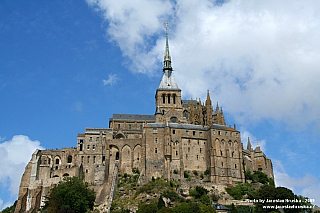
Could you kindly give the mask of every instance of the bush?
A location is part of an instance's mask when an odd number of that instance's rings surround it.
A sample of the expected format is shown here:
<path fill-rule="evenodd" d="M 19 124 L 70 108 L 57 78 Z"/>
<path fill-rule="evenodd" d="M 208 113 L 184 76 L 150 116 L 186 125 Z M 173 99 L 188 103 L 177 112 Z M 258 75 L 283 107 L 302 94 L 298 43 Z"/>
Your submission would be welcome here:
<path fill-rule="evenodd" d="M 189 172 L 190 171 L 184 171 L 184 178 L 191 178 Z"/>
<path fill-rule="evenodd" d="M 132 172 L 136 174 L 140 174 L 140 172 L 138 168 L 137 167 L 133 167 L 132 170 Z"/>
<path fill-rule="evenodd" d="M 173 172 L 174 174 L 178 174 L 178 170 L 176 168 Z"/>
<path fill-rule="evenodd" d="M 193 169 L 193 174 L 196 176 L 198 176 L 198 171 L 194 170 Z"/>
<path fill-rule="evenodd" d="M 169 190 L 165 190 L 162 194 L 162 196 L 166 198 L 170 198 L 171 201 L 176 202 L 184 202 L 184 198 L 180 197 L 175 191 L 171 190 L 167 189 Z"/>
<path fill-rule="evenodd" d="M 209 175 L 210 174 L 210 170 L 206 169 L 208 170 L 205 170 L 204 175 Z"/>
<path fill-rule="evenodd" d="M 254 198 L 257 196 L 257 193 L 251 185 L 247 183 L 242 184 L 242 183 L 230 188 L 226 188 L 227 193 L 233 197 L 233 198 L 237 200 L 241 200 L 243 196 L 243 195 L 247 194 L 249 199 Z"/>
<path fill-rule="evenodd" d="M 203 195 L 207 195 L 207 194 L 209 191 L 203 187 L 201 186 L 196 186 L 194 189 L 189 191 L 190 196 L 192 196 L 197 199 L 201 198 Z"/>
<path fill-rule="evenodd" d="M 95 199 L 95 192 L 91 189 L 88 188 L 88 183 L 85 183 L 81 180 L 76 177 L 66 177 L 55 187 L 50 190 L 48 200 L 46 201 L 45 208 L 48 212 L 57 212 L 61 210 L 65 210 L 72 211 L 72 210 L 79 213 L 85 213 L 88 209 L 93 210 L 93 207 Z"/>

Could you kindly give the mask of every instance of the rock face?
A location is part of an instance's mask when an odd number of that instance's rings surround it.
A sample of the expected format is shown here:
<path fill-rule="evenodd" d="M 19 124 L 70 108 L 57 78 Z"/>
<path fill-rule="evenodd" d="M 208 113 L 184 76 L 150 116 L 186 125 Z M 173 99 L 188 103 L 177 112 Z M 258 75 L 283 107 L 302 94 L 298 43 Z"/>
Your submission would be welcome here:
<path fill-rule="evenodd" d="M 211 183 L 228 184 L 234 184 L 238 182 L 244 182 L 244 170 L 260 170 L 273 179 L 272 161 L 265 156 L 258 145 L 253 151 L 249 140 L 247 149 L 243 149 L 240 132 L 234 127 L 226 125 L 222 109 L 217 105 L 213 109 L 209 91 L 204 104 L 200 100 L 181 100 L 181 91 L 172 75 L 171 59 L 167 37 L 163 71 L 163 76 L 155 96 L 155 115 L 115 114 L 109 119 L 109 128 L 85 128 L 85 132 L 77 135 L 77 143 L 75 148 L 64 148 L 57 150 L 36 150 L 26 168 L 21 180 L 18 202 L 15 212 L 31 212 L 43 206 L 45 198 L 51 188 L 57 184 L 66 176 L 76 176 L 94 185 L 94 189 L 97 193 L 97 204 L 103 203 L 107 204 L 114 172 L 116 167 L 117 172 L 131 174 L 134 167 L 140 171 L 140 183 L 159 177 L 171 180 L 180 180 L 189 172 L 206 173 Z"/>

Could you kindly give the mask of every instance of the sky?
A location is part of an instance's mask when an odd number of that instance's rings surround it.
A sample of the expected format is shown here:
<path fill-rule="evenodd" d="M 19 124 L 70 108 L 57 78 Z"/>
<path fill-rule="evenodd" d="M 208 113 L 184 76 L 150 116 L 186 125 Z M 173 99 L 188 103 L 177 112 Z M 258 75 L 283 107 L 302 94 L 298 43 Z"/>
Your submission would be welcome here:
<path fill-rule="evenodd" d="M 268 157 L 272 159 L 276 185 L 290 188 L 296 194 L 315 199 L 314 204 L 320 205 L 320 154 L 320 3 L 315 0 L 226 0 L 134 0 L 90 0 L 48 1 L 32 0 L 20 1 L 2 0 L 0 4 L 0 171 L 0 210 L 11 205 L 17 199 L 19 184 L 26 165 L 35 149 L 51 149 L 76 146 L 77 133 L 83 133 L 86 127 L 107 127 L 113 113 L 138 114 L 155 114 L 155 93 L 161 79 L 163 58 L 165 47 L 165 23 L 169 23 L 168 29 L 170 50 L 174 77 L 182 91 L 182 99 L 204 100 L 209 89 L 213 104 L 218 103 L 223 109 L 227 125 L 237 124 L 245 149 L 248 136 L 254 147 L 258 144 Z"/>

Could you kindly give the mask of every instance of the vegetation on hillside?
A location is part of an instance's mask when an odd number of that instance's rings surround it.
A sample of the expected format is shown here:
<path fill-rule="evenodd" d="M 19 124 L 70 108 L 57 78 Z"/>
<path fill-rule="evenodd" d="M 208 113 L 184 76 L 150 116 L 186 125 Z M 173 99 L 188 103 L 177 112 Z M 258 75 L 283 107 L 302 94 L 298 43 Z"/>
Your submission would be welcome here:
<path fill-rule="evenodd" d="M 13 205 L 2 210 L 2 213 L 14 213 L 17 202 L 16 200 Z"/>
<path fill-rule="evenodd" d="M 88 210 L 93 210 L 94 203 L 95 199 L 95 192 L 91 189 L 88 188 L 88 183 L 85 183 L 81 180 L 76 177 L 67 177 L 62 181 L 55 187 L 51 189 L 44 208 L 42 212 L 54 213 L 59 212 L 71 212 L 84 213 Z"/>

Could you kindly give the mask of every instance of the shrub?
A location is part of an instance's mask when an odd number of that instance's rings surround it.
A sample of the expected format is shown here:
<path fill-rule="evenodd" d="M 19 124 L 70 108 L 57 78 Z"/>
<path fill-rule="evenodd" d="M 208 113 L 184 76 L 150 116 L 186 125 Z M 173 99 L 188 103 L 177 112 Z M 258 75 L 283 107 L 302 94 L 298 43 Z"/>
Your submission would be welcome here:
<path fill-rule="evenodd" d="M 198 171 L 194 170 L 193 169 L 193 174 L 196 176 L 198 176 Z"/>
<path fill-rule="evenodd" d="M 206 169 L 208 170 L 205 170 L 204 175 L 209 175 L 210 174 L 210 170 Z"/>
<path fill-rule="evenodd" d="M 173 172 L 174 174 L 178 174 L 178 170 L 176 168 Z"/>
<path fill-rule="evenodd" d="M 207 194 L 209 191 L 203 187 L 201 186 L 196 186 L 194 189 L 189 191 L 190 196 L 192 196 L 197 199 L 201 198 L 203 195 L 207 195 Z"/>

